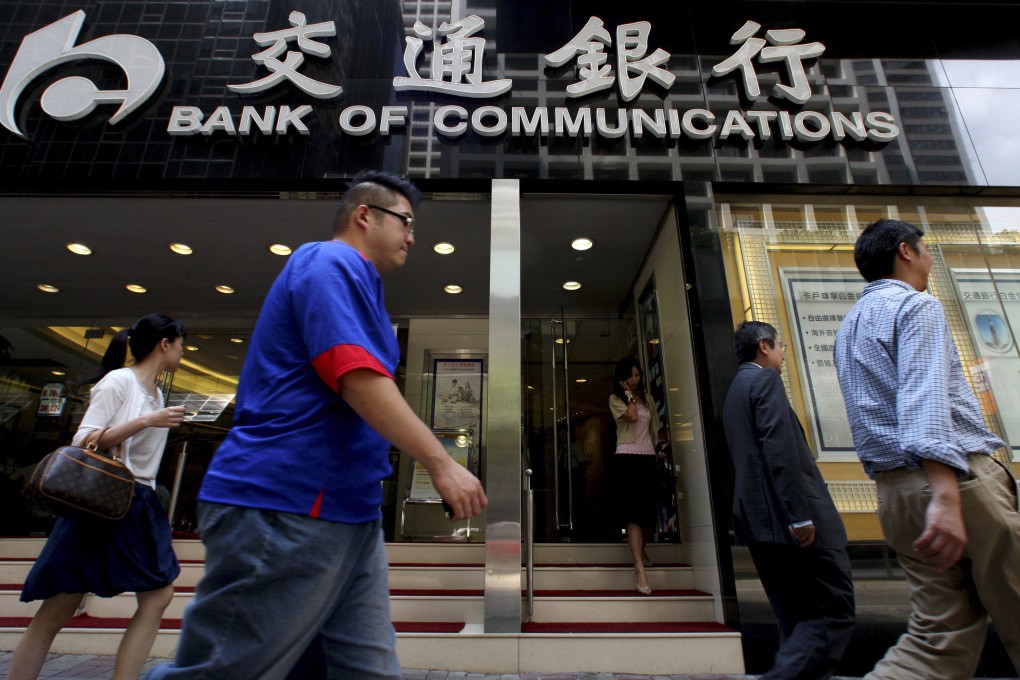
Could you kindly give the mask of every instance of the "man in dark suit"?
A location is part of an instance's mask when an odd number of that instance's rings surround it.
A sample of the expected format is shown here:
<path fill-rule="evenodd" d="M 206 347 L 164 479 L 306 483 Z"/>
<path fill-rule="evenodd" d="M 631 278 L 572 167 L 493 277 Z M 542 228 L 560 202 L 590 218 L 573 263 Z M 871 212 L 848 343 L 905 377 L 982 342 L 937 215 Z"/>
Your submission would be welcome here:
<path fill-rule="evenodd" d="M 734 348 L 741 364 L 726 397 L 723 412 L 725 430 L 735 469 L 733 517 L 737 540 L 746 543 L 780 627 L 781 641 L 772 670 L 761 676 L 761 680 L 818 680 L 831 678 L 853 633 L 855 613 L 854 595 L 845 529 L 811 454 L 803 429 L 787 398 L 781 375 L 786 347 L 770 324 L 752 321 L 742 323 L 735 331 Z"/>

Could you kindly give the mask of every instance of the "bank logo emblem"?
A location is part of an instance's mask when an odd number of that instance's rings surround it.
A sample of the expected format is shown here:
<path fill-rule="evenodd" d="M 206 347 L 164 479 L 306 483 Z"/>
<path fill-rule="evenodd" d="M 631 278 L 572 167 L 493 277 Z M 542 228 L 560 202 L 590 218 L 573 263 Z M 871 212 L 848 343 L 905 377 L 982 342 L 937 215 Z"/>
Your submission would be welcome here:
<path fill-rule="evenodd" d="M 165 70 L 164 62 L 155 45 L 141 37 L 122 34 L 105 36 L 74 47 L 85 19 L 84 11 L 79 10 L 26 36 L 23 40 L 0 89 L 0 125 L 20 137 L 27 137 L 18 127 L 15 118 L 16 103 L 32 80 L 56 66 L 76 60 L 95 59 L 114 63 L 124 71 L 127 85 L 124 90 L 101 90 L 89 79 L 77 76 L 64 78 L 52 84 L 43 92 L 40 103 L 44 112 L 58 121 L 73 121 L 87 116 L 100 104 L 121 104 L 109 121 L 111 125 L 116 124 L 142 105 L 154 94 L 162 81 Z"/>

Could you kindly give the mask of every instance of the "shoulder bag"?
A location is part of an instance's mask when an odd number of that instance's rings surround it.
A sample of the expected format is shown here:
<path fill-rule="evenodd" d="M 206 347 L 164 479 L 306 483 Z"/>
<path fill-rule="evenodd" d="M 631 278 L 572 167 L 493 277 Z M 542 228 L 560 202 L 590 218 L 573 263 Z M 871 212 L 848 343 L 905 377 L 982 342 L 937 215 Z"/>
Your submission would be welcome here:
<path fill-rule="evenodd" d="M 59 516 L 74 519 L 97 519 L 114 521 L 122 519 L 130 508 L 134 490 L 134 475 L 119 459 L 120 445 L 116 446 L 111 456 L 98 450 L 98 442 L 105 430 L 95 435 L 90 435 L 82 446 L 63 446 L 44 457 L 37 466 L 26 489 L 26 496 L 34 505 Z"/>

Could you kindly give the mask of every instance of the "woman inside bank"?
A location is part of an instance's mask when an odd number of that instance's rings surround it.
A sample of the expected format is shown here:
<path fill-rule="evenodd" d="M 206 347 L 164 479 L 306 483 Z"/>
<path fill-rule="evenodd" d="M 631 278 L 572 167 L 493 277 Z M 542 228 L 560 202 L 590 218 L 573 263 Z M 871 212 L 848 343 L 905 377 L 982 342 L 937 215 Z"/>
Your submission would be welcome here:
<path fill-rule="evenodd" d="M 650 540 L 656 517 L 656 440 L 660 426 L 654 402 L 643 389 L 641 366 L 635 358 L 627 357 L 618 361 L 614 374 L 613 392 L 609 399 L 609 406 L 617 427 L 617 441 L 614 459 L 617 484 L 616 494 L 620 516 L 626 525 L 627 541 L 634 562 L 636 590 L 644 595 L 650 595 L 652 590 L 647 581 L 645 566 L 651 564 L 645 551 L 645 545 Z"/>
<path fill-rule="evenodd" d="M 176 371 L 182 358 L 185 330 L 180 322 L 158 313 L 141 318 L 128 330 L 119 332 L 112 340 L 97 374 L 81 382 L 94 383 L 88 407 L 72 443 L 79 446 L 98 437 L 98 448 L 105 451 L 120 445 L 120 457 L 135 476 L 134 496 L 128 514 L 117 522 L 59 519 L 26 580 L 21 601 L 44 600 L 12 655 L 8 680 L 35 680 L 56 635 L 68 623 L 88 592 L 105 598 L 134 591 L 138 605 L 117 651 L 113 680 L 136 680 L 156 638 L 163 614 L 173 598 L 172 583 L 181 571 L 172 548 L 169 519 L 155 492 L 155 480 L 170 428 L 182 424 L 184 407 L 166 407 L 155 379 L 163 372 Z M 135 360 L 131 367 L 124 367 L 128 346 Z"/>

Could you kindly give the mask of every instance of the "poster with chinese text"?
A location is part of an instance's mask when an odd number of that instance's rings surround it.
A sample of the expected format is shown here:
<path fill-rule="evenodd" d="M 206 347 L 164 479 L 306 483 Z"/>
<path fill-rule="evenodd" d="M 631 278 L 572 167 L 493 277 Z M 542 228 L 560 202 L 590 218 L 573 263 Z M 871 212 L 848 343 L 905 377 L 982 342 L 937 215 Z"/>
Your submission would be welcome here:
<path fill-rule="evenodd" d="M 1020 326 L 1020 270 L 954 268 L 950 270 L 962 312 L 966 320 L 976 358 L 974 366 L 965 366 L 982 408 L 998 415 L 1004 431 L 1004 436 L 1015 456 L 1020 452 L 1020 356 L 1015 333 Z"/>
<path fill-rule="evenodd" d="M 434 364 L 434 373 L 432 415 L 432 428 L 465 428 L 476 432 L 480 431 L 482 391 L 483 359 L 435 359 Z"/>
<path fill-rule="evenodd" d="M 855 449 L 835 368 L 833 356 L 835 337 L 843 318 L 860 297 L 865 283 L 856 269 L 827 269 L 781 268 L 780 273 L 791 327 L 786 361 L 795 360 L 799 371 L 808 420 L 807 425 L 813 433 L 819 458 L 830 460 L 856 460 Z"/>

